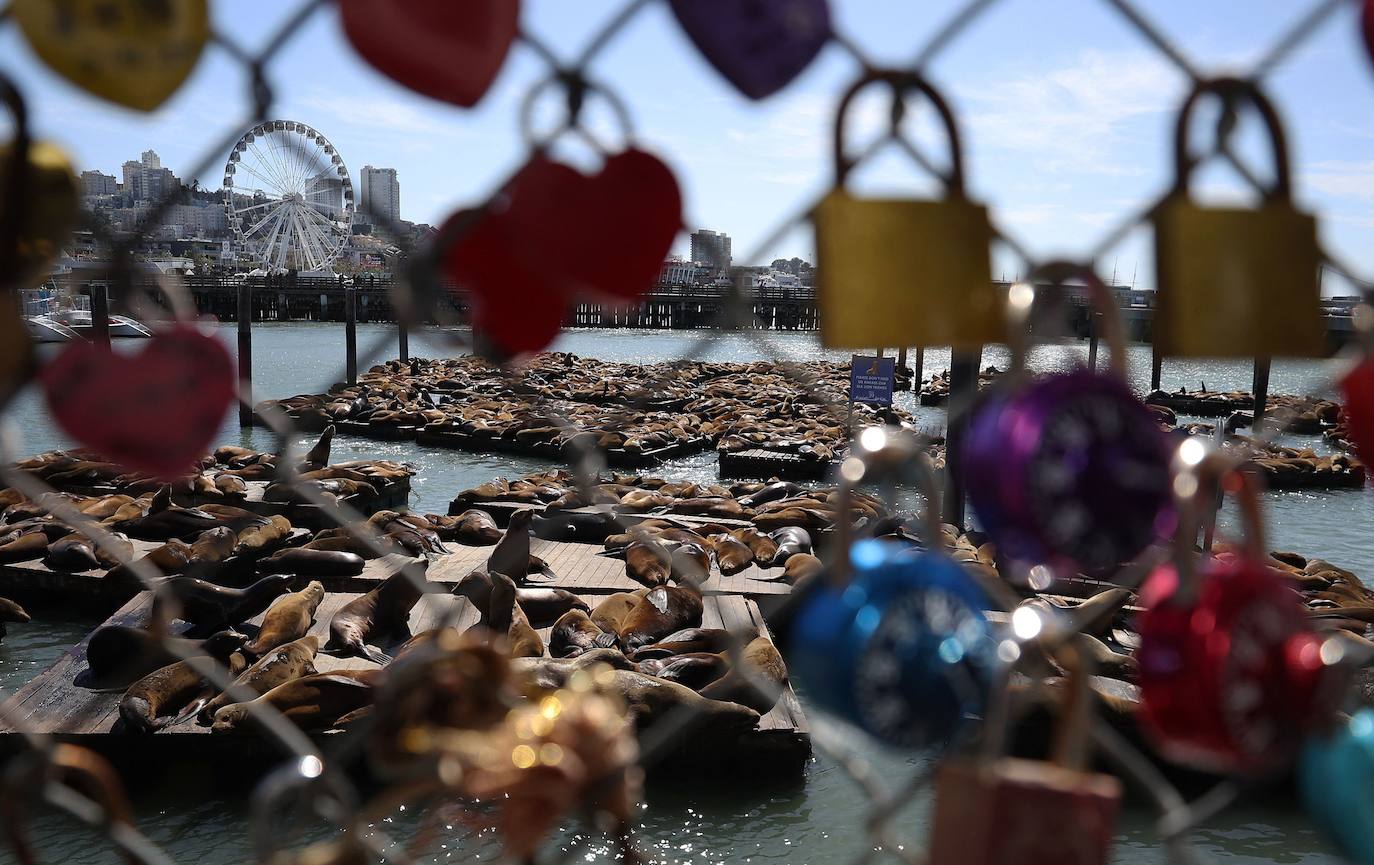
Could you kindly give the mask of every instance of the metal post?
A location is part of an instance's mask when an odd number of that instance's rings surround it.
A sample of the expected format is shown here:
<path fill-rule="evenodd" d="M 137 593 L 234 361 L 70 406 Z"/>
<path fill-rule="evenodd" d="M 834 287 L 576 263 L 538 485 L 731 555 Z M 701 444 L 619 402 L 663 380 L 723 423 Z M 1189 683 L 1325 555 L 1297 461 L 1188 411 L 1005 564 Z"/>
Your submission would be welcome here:
<path fill-rule="evenodd" d="M 1088 331 L 1088 368 L 1095 370 L 1097 367 L 1098 340 L 1098 331 L 1096 322 L 1097 316 L 1094 311 L 1089 310 L 1088 321 L 1087 325 Z"/>
<path fill-rule="evenodd" d="M 356 305 L 356 292 L 352 286 L 344 286 L 345 319 L 346 327 L 346 372 L 348 384 L 357 384 Z"/>
<path fill-rule="evenodd" d="M 959 527 L 964 527 L 965 507 L 965 494 L 962 461 L 963 438 L 967 428 L 968 416 L 977 393 L 978 372 L 981 359 L 981 348 L 970 352 L 954 352 L 951 359 L 947 430 L 946 435 L 946 479 L 942 512 L 944 522 Z"/>
<path fill-rule="evenodd" d="M 1265 413 L 1269 384 L 1271 364 L 1271 359 L 1267 357 L 1257 357 L 1254 363 L 1252 392 L 1254 401 L 1253 408 L 1252 434 L 1256 436 L 1261 435 L 1261 423 Z"/>
<path fill-rule="evenodd" d="M 91 320 L 92 324 L 91 337 L 93 344 L 108 351 L 110 346 L 108 288 L 105 284 L 93 284 L 89 286 L 91 306 Z"/>
<path fill-rule="evenodd" d="M 254 419 L 252 400 L 252 339 L 251 335 L 252 313 L 252 286 L 246 278 L 238 287 L 237 333 L 238 337 L 238 379 L 239 391 L 244 398 L 239 405 L 239 421 L 241 427 L 252 427 Z"/>

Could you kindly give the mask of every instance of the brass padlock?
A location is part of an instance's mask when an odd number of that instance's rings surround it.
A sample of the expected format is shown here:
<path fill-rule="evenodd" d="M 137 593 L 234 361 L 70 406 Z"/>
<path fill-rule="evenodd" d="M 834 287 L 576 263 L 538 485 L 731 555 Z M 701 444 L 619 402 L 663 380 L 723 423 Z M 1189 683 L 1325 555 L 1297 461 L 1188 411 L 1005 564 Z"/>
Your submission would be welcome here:
<path fill-rule="evenodd" d="M 1177 122 L 1175 144 L 1178 177 L 1174 191 L 1155 213 L 1157 296 L 1153 338 L 1157 351 L 1166 355 L 1200 357 L 1324 356 L 1325 336 L 1321 318 L 1319 276 L 1320 256 L 1315 218 L 1296 209 L 1291 199 L 1290 169 L 1284 132 L 1274 107 L 1254 84 L 1231 77 L 1200 82 L 1184 105 Z M 1268 129 L 1275 162 L 1275 178 L 1258 209 L 1202 207 L 1189 198 L 1187 184 L 1197 161 L 1187 153 L 1187 132 L 1192 110 L 1203 94 L 1216 94 L 1230 107 L 1240 100 L 1254 105 Z"/>
<path fill-rule="evenodd" d="M 1062 700 L 1052 762 L 995 756 L 1005 736 L 1004 723 L 990 714 L 982 758 L 949 758 L 936 775 L 934 816 L 929 861 L 932 865 L 1102 865 L 1107 862 L 1120 806 L 1121 784 L 1114 776 L 1085 771 L 1093 695 L 1089 688 L 1088 654 L 1069 643 L 1059 651 L 1069 671 Z"/>
<path fill-rule="evenodd" d="M 1004 298 L 992 283 L 989 247 L 993 234 L 985 207 L 966 198 L 960 142 L 952 113 L 936 89 L 914 73 L 870 71 L 847 91 L 838 108 L 834 134 L 836 186 L 813 211 L 818 253 L 817 283 L 822 342 L 826 347 L 855 349 L 882 345 L 971 347 L 1001 339 Z M 873 82 L 887 83 L 893 91 L 893 124 L 888 137 L 898 141 L 903 96 L 917 90 L 933 103 L 949 137 L 951 155 L 949 173 L 942 177 L 948 195 L 938 200 L 857 198 L 844 188 L 847 177 L 859 161 L 844 152 L 844 119 L 851 101 L 862 88 Z"/>

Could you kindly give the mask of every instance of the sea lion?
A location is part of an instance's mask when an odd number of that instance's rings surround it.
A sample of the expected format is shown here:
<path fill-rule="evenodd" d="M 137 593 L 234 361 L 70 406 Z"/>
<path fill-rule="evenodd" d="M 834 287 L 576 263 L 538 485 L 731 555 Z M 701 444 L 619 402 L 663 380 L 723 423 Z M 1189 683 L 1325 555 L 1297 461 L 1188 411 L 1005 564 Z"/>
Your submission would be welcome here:
<path fill-rule="evenodd" d="M 535 517 L 532 523 L 532 529 L 536 537 L 557 541 L 584 543 L 603 543 L 620 525 L 613 514 L 598 512 L 547 512 Z"/>
<path fill-rule="evenodd" d="M 796 554 L 803 553 L 810 553 L 812 549 L 812 541 L 810 533 L 804 528 L 797 526 L 788 526 L 769 533 L 769 537 L 777 544 L 777 550 L 770 563 L 773 567 L 785 565 L 787 559 Z"/>
<path fill-rule="evenodd" d="M 153 733 L 175 722 L 178 717 L 177 713 L 196 697 L 205 686 L 204 677 L 195 669 L 190 661 L 178 661 L 148 674 L 130 686 L 118 703 L 118 713 L 127 730 L 142 733 Z M 241 653 L 233 652 L 226 661 L 231 675 L 236 676 L 246 668 L 247 663 Z M 208 656 L 199 656 L 200 663 L 213 660 Z"/>
<path fill-rule="evenodd" d="M 87 538 L 74 533 L 54 541 L 48 545 L 42 560 L 44 565 L 53 570 L 68 572 L 81 572 L 100 568 L 101 564 L 96 554 L 94 542 Z"/>
<path fill-rule="evenodd" d="M 711 540 L 711 545 L 715 555 L 717 564 L 722 574 L 732 575 L 749 567 L 754 561 L 754 554 L 750 547 L 744 543 L 728 535 L 716 535 Z"/>
<path fill-rule="evenodd" d="M 446 540 L 452 540 L 462 544 L 474 546 L 488 546 L 498 544 L 503 535 L 492 516 L 486 511 L 478 509 L 468 509 L 459 514 Z"/>
<path fill-rule="evenodd" d="M 304 637 L 310 629 L 315 613 L 325 596 L 325 590 L 320 582 L 312 581 L 302 590 L 284 595 L 276 599 L 264 614 L 263 621 L 256 638 L 244 647 L 252 656 L 261 657 L 273 649 Z"/>
<path fill-rule="evenodd" d="M 371 704 L 377 680 L 377 670 L 362 670 L 338 670 L 327 673 L 315 673 L 286 681 L 251 701 L 229 704 L 218 709 L 214 715 L 211 729 L 213 733 L 228 733 L 240 730 L 253 721 L 252 707 L 273 707 L 300 729 L 307 731 L 330 729 L 342 717 Z"/>
<path fill-rule="evenodd" d="M 332 423 L 325 427 L 316 443 L 306 455 L 300 468 L 305 471 L 326 466 L 329 464 L 331 453 L 332 441 L 335 434 L 335 427 Z"/>
<path fill-rule="evenodd" d="M 1043 597 L 1033 597 L 1021 602 L 1020 606 L 1032 607 L 1052 616 L 1072 616 L 1074 621 L 1080 624 L 1078 629 L 1081 633 L 1099 637 L 1106 634 L 1111 627 L 1116 616 L 1132 597 L 1132 591 L 1124 588 L 1114 588 L 1099 593 L 1072 607 L 1062 607 Z"/>
<path fill-rule="evenodd" d="M 376 559 L 381 557 L 373 547 L 351 533 L 343 532 L 336 535 L 325 535 L 321 533 L 314 539 L 302 545 L 299 549 L 308 550 L 335 551 L 346 552 L 354 554 L 366 561 Z"/>
<path fill-rule="evenodd" d="M 235 551 L 237 555 L 252 555 L 271 548 L 283 541 L 291 534 L 292 526 L 286 517 L 279 515 L 272 515 L 265 524 L 248 526 L 238 531 L 238 542 Z"/>
<path fill-rule="evenodd" d="M 661 586 L 667 583 L 672 569 L 672 555 L 666 547 L 646 535 L 642 535 L 625 547 L 625 572 L 629 578 L 649 587 Z"/>
<path fill-rule="evenodd" d="M 693 585 L 681 586 L 659 586 L 649 591 L 626 615 L 619 630 L 620 635 L 627 650 L 632 651 L 685 628 L 699 627 L 702 621 L 703 605 L 701 593 Z"/>
<path fill-rule="evenodd" d="M 777 543 L 770 537 L 761 533 L 750 527 L 743 527 L 729 531 L 731 537 L 747 545 L 750 549 L 756 562 L 762 567 L 770 566 L 777 552 Z"/>
<path fill-rule="evenodd" d="M 554 657 L 573 657 L 596 648 L 613 648 L 617 642 L 617 634 L 605 632 L 593 622 L 587 612 L 577 609 L 572 609 L 562 615 L 552 626 L 549 647 L 550 655 Z"/>
<path fill-rule="evenodd" d="M 25 624 L 31 622 L 31 616 L 20 604 L 7 598 L 0 597 L 0 639 L 7 635 L 7 623 Z"/>
<path fill-rule="evenodd" d="M 517 511 L 511 515 L 507 528 L 501 539 L 494 547 L 488 559 L 486 569 L 488 573 L 495 572 L 509 575 L 514 579 L 521 579 L 529 570 L 530 554 L 530 527 L 535 512 L 525 509 Z"/>
<path fill-rule="evenodd" d="M 364 570 L 366 563 L 362 557 L 352 552 L 319 549 L 289 548 L 276 552 L 260 560 L 257 566 L 259 573 L 335 577 L 356 576 Z"/>
<path fill-rule="evenodd" d="M 140 517 L 113 523 L 111 527 L 136 539 L 159 541 L 174 539 L 190 541 L 203 532 L 220 524 L 220 519 L 213 514 L 198 508 L 184 508 L 171 503 L 171 486 L 163 486 L 153 497 L 146 513 Z"/>
<path fill-rule="evenodd" d="M 639 732 L 648 729 L 667 717 L 687 719 L 685 728 L 678 731 L 679 741 L 692 744 L 713 743 L 731 740 L 753 729 L 761 718 L 757 711 L 736 703 L 707 699 L 686 686 L 627 670 L 616 670 L 608 676 L 609 689 L 623 698 Z"/>
<path fill-rule="evenodd" d="M 699 692 L 706 686 L 726 675 L 730 669 L 729 658 L 723 653 L 687 653 L 664 658 L 653 658 L 636 663 L 639 672 L 683 685 Z"/>
<path fill-rule="evenodd" d="M 227 526 L 218 526 L 203 533 L 191 543 L 192 561 L 196 563 L 216 563 L 228 558 L 232 555 L 238 542 L 238 537 L 235 531 Z"/>
<path fill-rule="evenodd" d="M 390 663 L 391 658 L 367 644 L 374 639 L 386 636 L 410 636 L 408 623 L 411 610 L 426 590 L 425 586 L 416 586 L 407 569 L 398 572 L 387 578 L 382 584 L 345 605 L 334 614 L 329 625 L 330 635 L 326 648 L 342 655 L 358 655 L 380 664 Z"/>
<path fill-rule="evenodd" d="M 693 544 L 679 544 L 671 549 L 671 565 L 670 578 L 680 583 L 698 586 L 705 582 L 710 572 L 710 555 L 704 547 Z"/>
<path fill-rule="evenodd" d="M 633 670 L 633 664 L 618 650 L 611 648 L 595 648 L 573 657 L 565 658 L 519 658 L 511 660 L 510 664 L 512 676 L 518 680 L 522 679 L 532 688 L 551 691 L 566 686 L 570 677 L 577 671 L 603 665 L 616 669 Z"/>
<path fill-rule="evenodd" d="M 206 655 L 217 658 L 227 658 L 248 640 L 244 634 L 230 630 L 218 632 L 201 641 L 171 636 L 158 636 L 145 629 L 122 625 L 107 625 L 96 629 L 86 644 L 87 668 L 74 679 L 77 686 L 97 690 L 124 690 L 131 684 L 151 672 L 190 656 Z"/>
<path fill-rule="evenodd" d="M 757 491 L 744 496 L 738 499 L 739 504 L 747 508 L 756 508 L 761 505 L 785 499 L 803 492 L 802 488 L 795 483 L 784 481 L 778 481 L 768 485 Z"/>
<path fill-rule="evenodd" d="M 518 603 L 514 581 L 504 574 L 490 573 L 491 587 L 488 607 L 479 623 L 473 626 L 475 630 L 485 630 L 505 639 L 505 647 L 509 657 L 541 657 L 544 653 L 544 645 L 536 630 L 532 627 Z"/>
<path fill-rule="evenodd" d="M 619 592 L 608 595 L 590 612 L 590 619 L 602 630 L 619 635 L 626 616 L 651 589 L 642 589 L 632 593 Z"/>
<path fill-rule="evenodd" d="M 169 576 L 181 573 L 191 563 L 192 551 L 191 545 L 176 539 L 171 539 L 137 560 L 162 575 Z M 140 582 L 133 567 L 123 564 L 110 569 L 105 578 L 115 584 L 134 584 Z"/>
<path fill-rule="evenodd" d="M 657 658 L 663 658 L 679 654 L 704 653 L 718 653 L 734 647 L 739 641 L 739 637 L 728 630 L 716 628 L 689 628 L 678 631 L 663 638 L 657 642 L 643 646 L 630 654 L 631 659 L 637 662 Z"/>
<path fill-rule="evenodd" d="M 797 553 L 788 556 L 784 568 L 784 580 L 790 584 L 795 585 L 804 580 L 820 573 L 825 569 L 820 559 L 810 553 Z"/>
<path fill-rule="evenodd" d="M 261 613 L 279 596 L 289 591 L 292 577 L 288 575 L 265 576 L 244 589 L 229 588 L 191 577 L 171 577 L 163 581 L 155 591 L 152 615 L 154 621 L 164 620 L 169 602 L 174 603 L 177 618 L 203 628 L 212 628 L 240 623 Z"/>
<path fill-rule="evenodd" d="M 530 621 L 536 628 L 548 626 L 569 610 L 578 609 L 589 612 L 591 608 L 573 593 L 564 589 L 536 587 L 517 587 L 517 601 Z M 490 604 L 491 577 L 483 571 L 474 570 L 462 578 L 453 588 L 452 594 L 467 597 L 479 610 L 486 609 Z"/>
<path fill-rule="evenodd" d="M 219 708 L 261 695 L 284 682 L 317 672 L 312 662 L 319 649 L 320 639 L 314 635 L 306 635 L 266 653 L 240 674 L 234 681 L 231 688 L 210 700 L 198 711 L 198 722 L 203 726 L 209 725 Z"/>
<path fill-rule="evenodd" d="M 759 635 L 746 646 L 724 676 L 701 689 L 701 695 L 710 699 L 739 703 L 763 715 L 772 710 L 786 685 L 787 671 L 784 660 L 772 642 L 765 636 Z"/>
<path fill-rule="evenodd" d="M 19 535 L 18 537 L 0 546 L 0 564 L 9 564 L 35 560 L 41 558 L 46 554 L 49 543 L 48 537 L 40 530 Z"/>

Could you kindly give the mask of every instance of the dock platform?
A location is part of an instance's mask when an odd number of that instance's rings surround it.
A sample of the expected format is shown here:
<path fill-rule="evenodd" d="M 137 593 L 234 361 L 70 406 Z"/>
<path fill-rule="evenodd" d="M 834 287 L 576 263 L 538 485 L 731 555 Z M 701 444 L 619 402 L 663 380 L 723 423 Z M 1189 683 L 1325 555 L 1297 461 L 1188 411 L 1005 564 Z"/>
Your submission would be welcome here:
<path fill-rule="evenodd" d="M 774 478 L 785 480 L 823 480 L 839 463 L 838 459 L 829 461 L 808 459 L 800 454 L 782 450 L 761 448 L 739 451 L 719 451 L 718 463 L 719 478 L 768 480 Z"/>

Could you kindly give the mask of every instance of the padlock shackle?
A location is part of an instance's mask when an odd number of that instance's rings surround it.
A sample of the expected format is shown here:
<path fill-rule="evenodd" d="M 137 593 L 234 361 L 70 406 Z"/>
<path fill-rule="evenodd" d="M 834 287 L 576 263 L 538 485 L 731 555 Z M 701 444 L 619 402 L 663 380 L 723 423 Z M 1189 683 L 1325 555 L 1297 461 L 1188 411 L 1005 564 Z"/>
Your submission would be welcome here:
<path fill-rule="evenodd" d="M 0 206 L 0 283 L 17 268 L 19 261 L 19 235 L 22 223 L 22 205 L 31 199 L 29 192 L 31 176 L 29 153 L 31 142 L 26 105 L 20 91 L 9 78 L 0 73 L 0 102 L 4 103 L 13 120 L 13 135 L 10 145 L 10 162 L 0 181 L 0 202 L 9 202 L 9 206 Z"/>
<path fill-rule="evenodd" d="M 894 428 L 886 428 L 883 441 L 877 448 L 869 449 L 861 445 L 841 464 L 837 521 L 838 554 L 830 571 L 838 586 L 848 585 L 851 562 L 849 558 L 854 533 L 851 518 L 854 489 L 862 482 L 871 480 L 875 470 L 897 473 L 898 477 L 914 483 L 926 500 L 921 522 L 928 549 L 948 554 L 937 507 L 940 500 L 939 484 L 928 457 L 913 434 Z"/>
<path fill-rule="evenodd" d="M 1103 336 L 1108 346 L 1110 372 L 1122 380 L 1126 380 L 1128 363 L 1124 329 L 1121 324 L 1119 312 L 1110 291 L 1090 266 L 1058 259 L 1035 267 L 1020 284 L 1031 286 L 1031 293 L 1019 299 L 1010 297 L 1007 307 L 1009 337 L 1008 342 L 1012 352 L 1012 372 L 1018 373 L 1024 370 L 1026 356 L 1033 341 L 1032 316 L 1036 308 L 1034 301 L 1042 288 L 1054 293 L 1053 299 L 1062 302 L 1066 285 L 1073 280 L 1079 280 L 1086 286 L 1092 308 L 1102 318 Z"/>
<path fill-rule="evenodd" d="M 631 146 L 635 139 L 634 127 L 629 110 L 621 99 L 608 88 L 588 79 L 578 70 L 556 69 L 550 75 L 539 81 L 526 93 L 519 110 L 519 126 L 522 138 L 528 147 L 531 158 L 546 154 L 551 145 L 565 133 L 573 133 L 579 136 L 604 158 L 613 153 L 582 124 L 582 113 L 588 95 L 594 94 L 602 97 L 611 108 L 626 147 Z M 563 88 L 567 113 L 561 125 L 542 137 L 534 129 L 535 110 L 539 99 L 547 90 L 557 87 Z"/>
<path fill-rule="evenodd" d="M 1193 159 L 1188 150 L 1188 132 L 1193 110 L 1204 95 L 1214 95 L 1221 99 L 1228 109 L 1240 102 L 1247 102 L 1255 108 L 1269 131 L 1275 172 L 1273 185 L 1265 192 L 1265 199 L 1285 201 L 1291 198 L 1291 174 L 1287 142 L 1282 123 L 1273 104 L 1254 81 L 1233 77 L 1219 77 L 1199 81 L 1189 95 L 1179 113 L 1175 131 L 1175 162 L 1177 174 L 1173 194 L 1187 196 L 1192 172 L 1200 160 Z"/>
<path fill-rule="evenodd" d="M 958 198 L 966 196 L 961 141 L 955 118 L 945 99 L 930 83 L 917 73 L 904 70 L 868 69 L 842 96 L 836 111 L 834 132 L 835 188 L 843 188 L 849 173 L 863 160 L 850 158 L 847 154 L 845 144 L 845 120 L 850 105 L 859 92 L 871 84 L 882 82 L 892 89 L 892 102 L 887 140 L 901 139 L 900 123 L 903 111 L 903 100 L 910 91 L 917 91 L 930 100 L 945 127 L 950 147 L 950 164 L 948 173 L 939 175 L 949 195 Z"/>
<path fill-rule="evenodd" d="M 1194 549 L 1204 510 L 1211 508 L 1216 489 L 1236 494 L 1239 500 L 1245 529 L 1244 555 L 1252 561 L 1262 562 L 1265 556 L 1265 536 L 1262 511 L 1259 495 L 1261 488 L 1255 472 L 1244 467 L 1245 461 L 1225 452 L 1209 439 L 1191 437 L 1179 445 L 1173 460 L 1174 482 L 1172 486 L 1177 498 L 1178 528 L 1175 542 L 1174 557 L 1178 578 L 1179 598 L 1193 598 L 1197 587 L 1197 570 Z M 1224 482 L 1234 480 L 1237 485 L 1229 490 Z"/>

